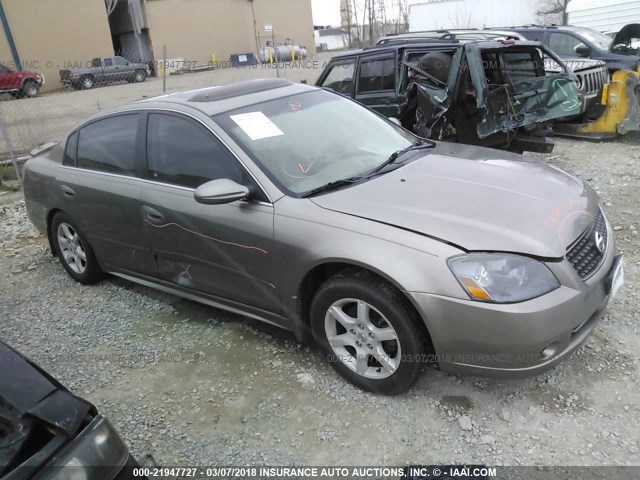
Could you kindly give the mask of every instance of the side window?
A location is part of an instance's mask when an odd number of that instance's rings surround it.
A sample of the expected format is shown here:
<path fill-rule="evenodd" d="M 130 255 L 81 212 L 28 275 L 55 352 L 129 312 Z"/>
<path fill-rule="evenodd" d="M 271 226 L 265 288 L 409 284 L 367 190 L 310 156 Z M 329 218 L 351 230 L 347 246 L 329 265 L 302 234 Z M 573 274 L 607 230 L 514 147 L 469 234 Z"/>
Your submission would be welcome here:
<path fill-rule="evenodd" d="M 351 95 L 353 88 L 353 79 L 355 71 L 355 59 L 348 62 L 336 64 L 331 66 L 328 74 L 322 83 L 321 87 L 329 88 L 339 93 L 347 95 Z"/>
<path fill-rule="evenodd" d="M 532 78 L 536 78 L 538 75 L 538 65 L 542 65 L 542 62 L 535 59 L 533 53 L 504 53 L 499 56 L 500 68 L 504 77 L 512 84 L 516 82 Z"/>
<path fill-rule="evenodd" d="M 132 114 L 112 117 L 94 122 L 82 128 L 79 132 L 77 162 L 78 167 L 94 170 L 129 175 L 134 175 L 136 138 L 139 116 L 138 114 Z"/>
<path fill-rule="evenodd" d="M 575 50 L 577 46 L 584 43 L 577 38 L 571 35 L 564 33 L 558 33 L 554 32 L 550 34 L 549 47 L 557 54 L 561 56 L 575 56 L 576 54 Z"/>
<path fill-rule="evenodd" d="M 148 169 L 150 178 L 154 180 L 189 187 L 196 188 L 210 180 L 228 178 L 239 183 L 244 183 L 244 173 L 243 168 L 225 146 L 210 132 L 193 121 L 172 115 L 158 114 L 150 114 L 148 119 L 147 142 L 147 149 Z"/>
<path fill-rule="evenodd" d="M 129 63 L 128 62 L 125 58 L 121 57 L 115 57 L 114 60 L 114 64 L 117 66 L 125 66 Z"/>
<path fill-rule="evenodd" d="M 105 67 L 109 67 L 113 66 L 113 62 L 111 58 L 105 58 L 104 61 L 104 65 Z"/>
<path fill-rule="evenodd" d="M 63 160 L 63 165 L 70 166 L 75 166 L 77 159 L 78 139 L 79 133 L 75 132 L 68 138 L 65 150 L 65 154 Z"/>
<path fill-rule="evenodd" d="M 544 43 L 545 32 L 543 31 L 533 31 L 531 32 L 527 32 L 526 38 L 529 40 L 534 41 L 538 41 Z"/>
<path fill-rule="evenodd" d="M 360 74 L 358 82 L 358 93 L 364 93 L 391 90 L 395 90 L 396 68 L 396 61 L 392 58 L 383 59 L 365 60 L 360 62 Z"/>

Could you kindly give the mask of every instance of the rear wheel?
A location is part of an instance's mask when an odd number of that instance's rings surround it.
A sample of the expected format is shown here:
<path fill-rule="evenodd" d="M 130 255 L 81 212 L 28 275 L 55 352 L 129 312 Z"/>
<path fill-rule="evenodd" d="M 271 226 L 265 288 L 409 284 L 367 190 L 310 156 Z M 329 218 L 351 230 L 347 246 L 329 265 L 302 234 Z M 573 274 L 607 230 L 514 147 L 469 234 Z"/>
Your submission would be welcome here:
<path fill-rule="evenodd" d="M 383 280 L 365 271 L 347 270 L 332 277 L 321 286 L 313 301 L 311 311 L 311 325 L 314 338 L 334 369 L 352 383 L 367 391 L 388 394 L 397 394 L 408 390 L 416 381 L 426 362 L 427 342 L 425 331 L 420 319 L 403 294 Z"/>
<path fill-rule="evenodd" d="M 93 251 L 87 240 L 80 232 L 75 225 L 66 214 L 59 212 L 54 217 L 52 223 L 52 236 L 56 252 L 64 268 L 70 276 L 80 283 L 85 284 L 89 284 L 97 282 L 104 275 L 96 259 Z"/>

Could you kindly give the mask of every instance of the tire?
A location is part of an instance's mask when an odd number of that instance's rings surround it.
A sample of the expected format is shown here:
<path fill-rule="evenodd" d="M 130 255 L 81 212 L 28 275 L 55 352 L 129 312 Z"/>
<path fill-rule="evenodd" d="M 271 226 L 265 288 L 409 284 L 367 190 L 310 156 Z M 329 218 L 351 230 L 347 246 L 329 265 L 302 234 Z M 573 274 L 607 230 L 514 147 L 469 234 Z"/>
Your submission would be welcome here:
<path fill-rule="evenodd" d="M 81 78 L 80 83 L 81 87 L 86 90 L 91 89 L 95 86 L 94 78 L 92 76 L 88 75 Z"/>
<path fill-rule="evenodd" d="M 104 275 L 97 261 L 94 253 L 86 238 L 77 228 L 68 216 L 61 212 L 57 212 L 54 217 L 51 226 L 51 233 L 54 246 L 57 255 L 64 268 L 73 279 L 82 284 L 91 284 L 96 282 L 101 279 Z"/>
<path fill-rule="evenodd" d="M 145 72 L 141 70 L 137 70 L 134 75 L 134 82 L 139 83 L 141 83 L 145 81 L 147 77 L 146 72 Z"/>
<path fill-rule="evenodd" d="M 358 270 L 345 270 L 328 279 L 318 290 L 311 305 L 311 328 L 314 339 L 332 367 L 343 377 L 363 390 L 390 395 L 403 393 L 413 385 L 425 366 L 429 343 L 423 323 L 404 295 L 391 285 L 369 272 Z"/>
<path fill-rule="evenodd" d="M 21 89 L 18 93 L 18 98 L 33 98 L 39 96 L 40 92 L 40 86 L 34 81 L 26 81 Z"/>

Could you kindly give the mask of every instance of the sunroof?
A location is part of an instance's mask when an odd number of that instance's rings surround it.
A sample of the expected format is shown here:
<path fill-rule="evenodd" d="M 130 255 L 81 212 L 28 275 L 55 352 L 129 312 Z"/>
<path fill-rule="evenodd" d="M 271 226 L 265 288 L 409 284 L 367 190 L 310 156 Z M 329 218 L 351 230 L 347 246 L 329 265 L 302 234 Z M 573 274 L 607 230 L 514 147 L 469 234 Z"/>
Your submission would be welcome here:
<path fill-rule="evenodd" d="M 291 85 L 291 82 L 285 79 L 264 79 L 260 80 L 255 80 L 237 83 L 229 85 L 220 86 L 203 89 L 198 91 L 196 95 L 188 100 L 192 102 L 211 102 L 264 91 L 280 88 Z"/>

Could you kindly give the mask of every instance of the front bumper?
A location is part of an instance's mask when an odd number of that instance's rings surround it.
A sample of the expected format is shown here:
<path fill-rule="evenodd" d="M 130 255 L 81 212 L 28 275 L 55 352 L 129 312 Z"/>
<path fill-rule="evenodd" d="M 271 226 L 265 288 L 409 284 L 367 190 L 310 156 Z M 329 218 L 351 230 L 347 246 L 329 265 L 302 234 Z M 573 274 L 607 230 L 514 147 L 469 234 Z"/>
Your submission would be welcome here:
<path fill-rule="evenodd" d="M 442 370 L 452 373 L 518 378 L 536 375 L 552 367 L 563 360 L 584 343 L 594 329 L 604 313 L 610 299 L 610 278 L 616 265 L 616 252 L 615 242 L 610 242 L 607 253 L 598 271 L 586 281 L 581 280 L 568 262 L 548 264 L 563 285 L 556 290 L 534 300 L 512 304 L 492 304 L 423 293 L 408 293 L 424 318 L 435 350 L 435 359 Z M 609 238 L 613 238 L 613 233 L 608 225 Z"/>

